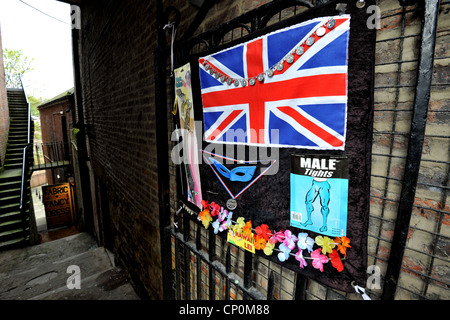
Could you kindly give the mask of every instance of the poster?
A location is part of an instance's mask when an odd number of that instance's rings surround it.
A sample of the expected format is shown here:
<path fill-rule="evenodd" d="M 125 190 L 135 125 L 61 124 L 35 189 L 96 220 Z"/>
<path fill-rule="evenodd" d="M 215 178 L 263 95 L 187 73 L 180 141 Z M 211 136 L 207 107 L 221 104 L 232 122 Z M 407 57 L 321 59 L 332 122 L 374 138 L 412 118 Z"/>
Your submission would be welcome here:
<path fill-rule="evenodd" d="M 346 156 L 305 155 L 291 155 L 290 196 L 290 216 L 291 226 L 329 236 L 334 237 L 341 237 L 347 235 L 348 180 L 348 160 Z"/>
<path fill-rule="evenodd" d="M 175 97 L 179 113 L 181 134 L 183 139 L 183 143 L 184 157 L 183 161 L 186 174 L 187 187 L 187 195 L 188 201 L 201 208 L 201 203 L 202 197 L 201 186 L 198 163 L 199 163 L 198 154 L 198 145 L 195 127 L 194 111 L 192 95 L 190 63 L 174 70 L 175 78 Z"/>
<path fill-rule="evenodd" d="M 45 209 L 47 226 L 50 229 L 58 226 L 69 225 L 72 223 L 72 191 L 69 183 L 63 183 L 63 184 L 44 186 L 42 187 L 43 195 L 43 201 Z"/>

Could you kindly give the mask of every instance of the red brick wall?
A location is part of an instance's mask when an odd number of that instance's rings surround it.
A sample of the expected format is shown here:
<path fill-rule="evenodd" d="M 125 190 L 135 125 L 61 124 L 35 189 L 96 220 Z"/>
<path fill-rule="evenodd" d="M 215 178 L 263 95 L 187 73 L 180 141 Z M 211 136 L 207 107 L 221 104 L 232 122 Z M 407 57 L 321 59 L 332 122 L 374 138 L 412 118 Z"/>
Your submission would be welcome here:
<path fill-rule="evenodd" d="M 73 127 L 72 116 L 73 105 L 71 96 L 65 96 L 67 97 L 38 107 L 41 124 L 42 142 L 43 144 L 58 143 L 58 148 L 50 149 L 52 147 L 44 147 L 44 151 L 48 157 L 50 157 L 53 161 L 64 160 L 68 160 L 72 159 L 71 152 L 72 148 L 70 144 L 71 138 L 71 131 Z M 71 170 L 67 168 L 57 168 L 59 169 L 46 170 L 47 181 L 49 185 L 67 181 L 65 176 Z M 69 145 L 68 146 L 69 154 L 62 159 L 57 159 L 53 151 L 58 152 L 58 156 L 63 156 L 63 152 L 59 147 L 63 147 L 59 144 L 64 141 L 62 129 L 62 117 L 66 116 L 66 133 Z M 55 177 L 58 173 L 61 176 L 60 181 Z"/>
<path fill-rule="evenodd" d="M 3 54 L 1 54 L 0 57 L 0 167 L 3 166 L 6 149 L 6 145 L 8 137 L 9 127 L 9 112 L 6 92 L 3 59 Z M 3 53 L 2 49 L 1 36 L 1 28 L 0 30 L 0 51 Z"/>

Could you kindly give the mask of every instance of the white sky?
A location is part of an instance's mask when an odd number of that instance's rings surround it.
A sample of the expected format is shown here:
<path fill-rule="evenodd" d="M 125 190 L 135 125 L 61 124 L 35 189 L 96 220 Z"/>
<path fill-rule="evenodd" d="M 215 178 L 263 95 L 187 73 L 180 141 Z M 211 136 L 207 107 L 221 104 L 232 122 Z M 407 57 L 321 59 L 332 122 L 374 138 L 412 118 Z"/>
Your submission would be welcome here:
<path fill-rule="evenodd" d="M 73 69 L 71 35 L 71 28 L 70 5 L 54 0 L 22 0 L 34 7 L 68 24 L 65 24 L 39 12 L 18 0 L 0 0 L 0 20 L 2 47 L 15 50 L 21 49 L 24 55 L 34 59 L 33 64 L 34 70 L 23 77 L 27 94 L 48 99 L 58 95 L 73 87 Z"/>

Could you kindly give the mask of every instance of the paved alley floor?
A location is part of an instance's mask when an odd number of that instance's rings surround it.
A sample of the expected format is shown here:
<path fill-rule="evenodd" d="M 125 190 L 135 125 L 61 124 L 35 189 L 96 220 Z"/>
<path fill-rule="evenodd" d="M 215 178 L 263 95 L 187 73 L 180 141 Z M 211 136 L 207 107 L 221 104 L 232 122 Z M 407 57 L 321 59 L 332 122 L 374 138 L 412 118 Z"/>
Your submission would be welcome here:
<path fill-rule="evenodd" d="M 88 233 L 79 233 L 64 238 L 28 247 L 0 252 L 0 300 L 139 300 L 131 285 L 124 274 L 119 268 L 114 266 L 113 259 L 105 248 L 97 246 L 95 240 Z"/>

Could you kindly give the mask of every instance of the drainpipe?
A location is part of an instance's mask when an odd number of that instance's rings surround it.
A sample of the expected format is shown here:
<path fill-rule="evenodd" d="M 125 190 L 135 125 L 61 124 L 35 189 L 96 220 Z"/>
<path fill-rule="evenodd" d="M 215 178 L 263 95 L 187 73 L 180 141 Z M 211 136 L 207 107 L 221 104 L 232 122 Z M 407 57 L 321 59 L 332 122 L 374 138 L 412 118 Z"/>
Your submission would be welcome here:
<path fill-rule="evenodd" d="M 88 156 L 86 144 L 86 135 L 82 99 L 82 84 L 80 49 L 79 41 L 80 37 L 81 29 L 72 28 L 72 49 L 73 59 L 74 81 L 74 99 L 77 117 L 79 118 L 73 117 L 75 123 L 74 127 L 80 130 L 77 135 L 77 146 L 78 162 L 74 163 L 74 167 L 78 165 L 79 179 L 76 183 L 77 192 L 78 202 L 82 207 L 78 209 L 77 218 L 80 218 L 80 230 L 93 233 L 94 227 L 91 194 L 89 176 L 89 170 L 86 163 L 88 160 Z"/>
<path fill-rule="evenodd" d="M 167 84 L 165 67 L 167 54 L 165 32 L 162 27 L 167 22 L 163 21 L 164 16 L 163 1 L 157 0 L 157 28 L 156 32 L 157 36 L 157 45 L 153 52 L 154 58 L 155 108 L 157 151 L 158 187 L 159 222 L 160 226 L 161 256 L 161 265 L 163 292 L 163 299 L 174 299 L 174 295 L 172 287 L 173 280 L 171 274 L 165 269 L 171 265 L 171 240 L 170 233 L 166 232 L 166 227 L 170 226 L 170 203 L 169 175 L 168 138 L 167 96 L 166 93 Z"/>

